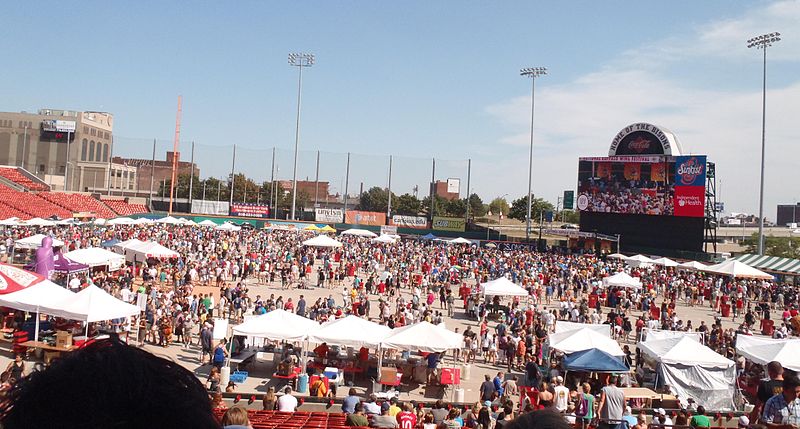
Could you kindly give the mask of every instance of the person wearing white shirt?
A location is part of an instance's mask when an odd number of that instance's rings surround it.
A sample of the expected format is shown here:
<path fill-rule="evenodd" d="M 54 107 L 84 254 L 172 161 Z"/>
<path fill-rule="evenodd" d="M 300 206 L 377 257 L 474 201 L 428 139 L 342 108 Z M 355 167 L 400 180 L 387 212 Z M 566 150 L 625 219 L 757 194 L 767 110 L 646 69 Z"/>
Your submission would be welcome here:
<path fill-rule="evenodd" d="M 562 413 L 566 411 L 568 406 L 570 393 L 568 388 L 563 385 L 563 378 L 560 376 L 556 376 L 556 385 L 554 389 L 554 408 L 558 411 Z"/>
<path fill-rule="evenodd" d="M 80 287 L 81 284 L 81 280 L 76 276 L 71 279 L 68 284 L 70 290 L 77 291 Z"/>
<path fill-rule="evenodd" d="M 295 412 L 299 401 L 292 394 L 292 389 L 289 385 L 284 389 L 284 394 L 277 399 L 277 403 L 278 411 L 283 412 Z"/>

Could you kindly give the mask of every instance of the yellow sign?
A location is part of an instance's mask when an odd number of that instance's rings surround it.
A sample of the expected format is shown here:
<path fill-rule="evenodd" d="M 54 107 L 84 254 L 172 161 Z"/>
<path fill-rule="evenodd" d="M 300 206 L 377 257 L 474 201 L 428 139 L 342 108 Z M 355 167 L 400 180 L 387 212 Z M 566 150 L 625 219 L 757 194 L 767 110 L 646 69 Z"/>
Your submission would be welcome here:
<path fill-rule="evenodd" d="M 437 230 L 448 231 L 465 232 L 465 219 L 461 218 L 443 217 L 434 216 L 433 218 L 432 229 Z"/>

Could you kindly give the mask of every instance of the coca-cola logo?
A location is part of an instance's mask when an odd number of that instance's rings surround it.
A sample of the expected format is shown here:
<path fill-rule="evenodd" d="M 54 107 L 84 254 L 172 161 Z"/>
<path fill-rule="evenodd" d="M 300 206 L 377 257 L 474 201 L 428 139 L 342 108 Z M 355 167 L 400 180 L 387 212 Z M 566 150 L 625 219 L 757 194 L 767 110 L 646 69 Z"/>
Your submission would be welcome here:
<path fill-rule="evenodd" d="M 639 135 L 635 140 L 630 141 L 627 145 L 628 149 L 638 153 L 641 153 L 650 148 L 650 140 L 645 139 Z"/>
<path fill-rule="evenodd" d="M 697 177 L 702 175 L 704 170 L 704 165 L 701 164 L 697 158 L 691 158 L 678 166 L 677 175 L 680 176 L 680 180 L 683 185 L 693 185 Z"/>

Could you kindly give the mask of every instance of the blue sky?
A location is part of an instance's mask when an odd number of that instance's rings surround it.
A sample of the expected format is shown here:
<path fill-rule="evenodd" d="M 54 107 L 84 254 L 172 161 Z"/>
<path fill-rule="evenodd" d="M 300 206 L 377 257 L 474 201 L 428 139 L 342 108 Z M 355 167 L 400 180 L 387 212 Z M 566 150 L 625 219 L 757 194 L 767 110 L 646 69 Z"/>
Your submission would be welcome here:
<path fill-rule="evenodd" d="M 337 193 L 343 187 L 345 152 L 357 153 L 351 159 L 350 193 L 364 185 L 386 185 L 388 155 L 395 155 L 393 191 L 403 193 L 430 180 L 430 158 L 437 157 L 437 179 L 466 176 L 466 159 L 473 159 L 471 187 L 487 200 L 509 192 L 511 199 L 526 193 L 530 107 L 529 82 L 518 75 L 520 67 L 547 66 L 551 74 L 537 81 L 534 192 L 554 202 L 561 191 L 575 187 L 578 155 L 604 155 L 614 134 L 630 122 L 652 122 L 672 129 L 688 152 L 709 154 L 718 165 L 722 196 L 729 211 L 756 211 L 760 125 L 760 55 L 744 46 L 747 37 L 779 30 L 785 38 L 770 51 L 766 215 L 774 218 L 774 204 L 798 199 L 798 170 L 794 146 L 800 136 L 793 123 L 800 114 L 800 41 L 791 31 L 800 27 L 800 2 L 688 1 L 656 2 L 494 2 L 147 2 L 84 2 L 15 2 L 4 6 L 1 110 L 16 111 L 46 107 L 109 111 L 115 115 L 116 154 L 149 158 L 152 139 L 159 138 L 159 153 L 172 145 L 177 94 L 184 96 L 181 152 L 189 153 L 189 141 L 195 141 L 203 175 L 223 176 L 230 170 L 231 144 L 238 144 L 237 169 L 261 180 L 270 178 L 271 147 L 278 147 L 279 178 L 289 178 L 294 140 L 297 74 L 286 62 L 289 51 L 314 52 L 318 63 L 304 74 L 299 177 L 314 177 L 314 151 L 322 150 L 321 180 L 330 180 Z"/>

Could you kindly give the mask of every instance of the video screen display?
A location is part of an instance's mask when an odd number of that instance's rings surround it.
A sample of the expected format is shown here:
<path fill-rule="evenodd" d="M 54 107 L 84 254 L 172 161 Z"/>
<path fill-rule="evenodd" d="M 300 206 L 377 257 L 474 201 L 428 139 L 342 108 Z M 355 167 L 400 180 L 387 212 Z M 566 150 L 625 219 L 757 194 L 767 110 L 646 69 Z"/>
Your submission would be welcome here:
<path fill-rule="evenodd" d="M 704 217 L 705 193 L 705 173 L 706 165 L 705 156 L 655 156 L 625 156 L 580 158 L 578 173 L 578 193 L 577 206 L 580 211 L 602 213 L 612 213 L 638 215 Z"/>

